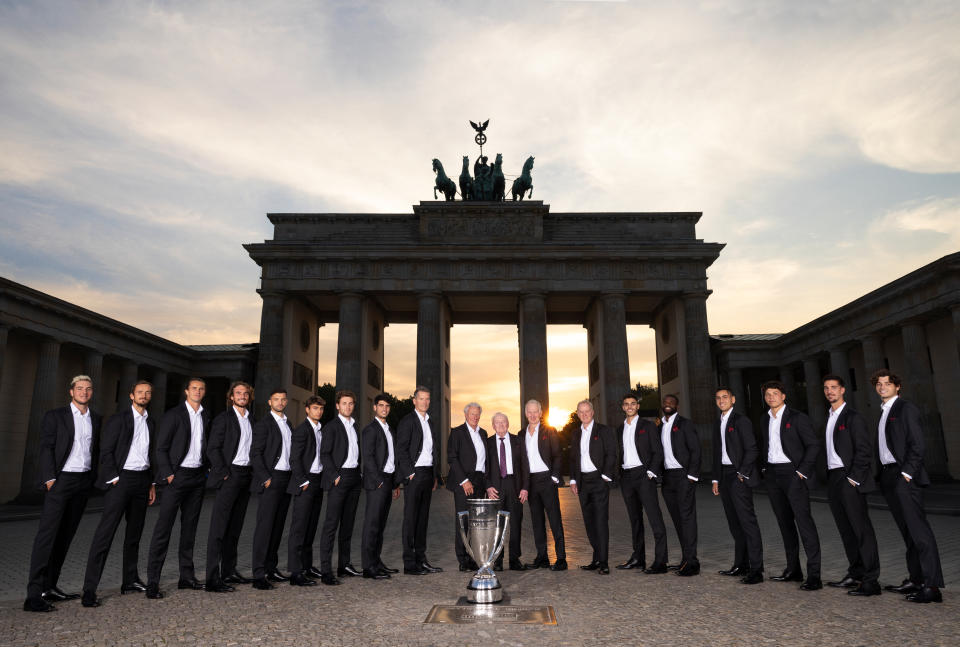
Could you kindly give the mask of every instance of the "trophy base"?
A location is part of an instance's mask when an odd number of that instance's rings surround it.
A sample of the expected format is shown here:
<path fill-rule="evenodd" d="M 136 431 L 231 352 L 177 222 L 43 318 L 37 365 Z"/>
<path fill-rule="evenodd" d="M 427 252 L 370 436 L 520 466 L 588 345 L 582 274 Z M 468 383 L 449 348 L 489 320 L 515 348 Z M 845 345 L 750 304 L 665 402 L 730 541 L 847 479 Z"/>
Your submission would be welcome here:
<path fill-rule="evenodd" d="M 500 602 L 503 598 L 503 589 L 498 579 L 495 575 L 484 575 L 478 574 L 472 578 L 467 588 L 467 598 L 468 602 L 476 604 L 491 604 Z"/>

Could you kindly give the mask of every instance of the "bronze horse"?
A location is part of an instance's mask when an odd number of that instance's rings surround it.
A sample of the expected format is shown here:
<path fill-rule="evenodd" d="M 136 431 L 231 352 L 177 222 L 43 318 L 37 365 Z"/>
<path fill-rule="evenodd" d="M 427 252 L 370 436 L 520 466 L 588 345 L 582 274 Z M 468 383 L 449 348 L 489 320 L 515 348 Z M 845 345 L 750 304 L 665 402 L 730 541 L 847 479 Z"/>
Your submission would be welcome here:
<path fill-rule="evenodd" d="M 470 156 L 463 156 L 463 162 L 462 171 L 459 177 L 459 183 L 462 201 L 468 201 L 473 199 L 473 193 L 474 183 L 469 171 Z"/>
<path fill-rule="evenodd" d="M 444 195 L 446 201 L 453 201 L 456 194 L 456 186 L 454 182 L 446 176 L 442 164 L 438 159 L 434 158 L 432 161 L 433 170 L 437 175 L 435 182 L 434 193 L 435 199 L 437 199 L 437 190 L 440 190 Z"/>
<path fill-rule="evenodd" d="M 524 194 L 529 190 L 528 198 L 532 196 L 533 189 L 531 172 L 534 162 L 534 157 L 530 156 L 524 163 L 521 175 L 514 180 L 511 191 L 514 202 L 515 201 L 524 199 Z"/>

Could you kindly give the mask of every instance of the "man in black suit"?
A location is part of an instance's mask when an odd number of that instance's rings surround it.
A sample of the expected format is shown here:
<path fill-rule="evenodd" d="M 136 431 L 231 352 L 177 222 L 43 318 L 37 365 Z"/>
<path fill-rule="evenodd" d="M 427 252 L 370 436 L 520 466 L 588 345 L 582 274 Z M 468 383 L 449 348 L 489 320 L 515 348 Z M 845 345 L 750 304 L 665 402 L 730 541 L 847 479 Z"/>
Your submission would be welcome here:
<path fill-rule="evenodd" d="M 527 490 L 536 551 L 535 560 L 527 566 L 531 568 L 549 568 L 555 571 L 567 570 L 564 534 L 559 502 L 558 487 L 561 477 L 562 456 L 557 431 L 542 422 L 543 412 L 539 401 L 531 399 L 525 404 L 524 411 L 528 423 L 520 443 L 523 472 L 527 478 L 523 489 Z M 556 560 L 552 567 L 549 561 L 547 549 L 545 517 L 549 519 L 551 531 L 554 541 Z"/>
<path fill-rule="evenodd" d="M 270 412 L 254 425 L 251 452 L 251 461 L 253 468 L 251 491 L 259 493 L 258 506 L 252 548 L 253 587 L 259 590 L 269 590 L 274 588 L 272 582 L 289 581 L 288 577 L 278 570 L 278 552 L 291 497 L 287 490 L 291 479 L 291 463 L 292 429 L 284 413 L 288 400 L 285 389 L 276 388 L 271 391 L 268 402 Z"/>
<path fill-rule="evenodd" d="M 238 544 L 250 497 L 252 475 L 251 454 L 254 421 L 249 409 L 253 396 L 253 388 L 246 382 L 238 381 L 231 384 L 227 396 L 227 409 L 213 419 L 207 453 L 211 468 L 209 480 L 216 491 L 207 544 L 206 575 L 205 590 L 212 592 L 232 592 L 234 584 L 248 584 L 251 580 L 237 572 L 237 558 Z"/>
<path fill-rule="evenodd" d="M 826 455 L 828 475 L 828 499 L 848 560 L 848 571 L 841 580 L 826 583 L 831 587 L 850 588 L 849 595 L 858 596 L 880 595 L 881 591 L 878 581 L 880 567 L 877 542 L 872 524 L 869 517 L 866 494 L 876 489 L 871 467 L 872 448 L 865 418 L 844 401 L 845 389 L 844 381 L 839 375 L 829 374 L 822 379 L 824 394 L 829 404 L 825 436 Z"/>
<path fill-rule="evenodd" d="M 322 477 L 323 468 L 319 450 L 322 442 L 321 420 L 326 402 L 318 396 L 311 396 L 305 401 L 306 419 L 293 431 L 290 462 L 292 474 L 287 490 L 293 497 L 292 516 L 288 540 L 288 565 L 291 586 L 311 586 L 315 584 L 314 579 L 321 576 L 321 571 L 313 566 L 313 544 L 318 528 L 323 498 Z"/>
<path fill-rule="evenodd" d="M 455 550 L 460 571 L 474 572 L 480 567 L 469 557 L 464 546 L 457 526 L 459 522 L 456 513 L 467 510 L 467 499 L 484 498 L 486 489 L 485 479 L 486 463 L 486 448 L 487 431 L 479 426 L 482 409 L 478 403 L 470 402 L 464 409 L 465 423 L 452 429 L 448 441 L 448 455 L 449 475 L 445 486 L 453 493 L 455 506 L 454 523 Z"/>
<path fill-rule="evenodd" d="M 392 501 L 399 497 L 399 482 L 396 478 L 396 459 L 394 434 L 387 421 L 391 406 L 389 399 L 385 394 L 376 395 L 373 403 L 374 419 L 361 432 L 361 461 L 363 468 L 363 487 L 366 492 L 366 503 L 361 546 L 363 577 L 377 580 L 388 579 L 398 570 L 386 567 L 381 558 L 384 531 Z"/>
<path fill-rule="evenodd" d="M 396 445 L 396 455 L 399 474 L 404 484 L 404 515 L 402 529 L 404 574 L 419 575 L 440 572 L 442 568 L 432 566 L 426 559 L 426 539 L 432 493 L 436 488 L 440 473 L 440 439 L 438 430 L 429 421 L 430 390 L 418 385 L 413 396 L 414 411 L 403 418 L 398 424 Z"/>
<path fill-rule="evenodd" d="M 510 512 L 509 565 L 510 570 L 523 571 L 528 567 L 520 561 L 521 551 L 521 535 L 523 512 L 523 505 L 528 499 L 527 481 L 529 476 L 525 473 L 520 439 L 515 435 L 509 433 L 509 420 L 505 414 L 498 412 L 492 418 L 495 434 L 486 439 L 486 453 L 487 459 L 486 480 L 489 485 L 486 492 L 488 498 L 501 500 L 501 509 Z M 503 562 L 503 552 L 495 562 L 495 570 L 502 570 Z"/>
<path fill-rule="evenodd" d="M 678 414 L 679 398 L 669 393 L 662 399 L 662 414 L 660 434 L 664 460 L 662 495 L 672 520 L 682 548 L 682 558 L 676 573 L 681 576 L 691 576 L 699 574 L 700 566 L 697 555 L 696 485 L 699 479 L 701 464 L 701 451 L 700 440 L 692 421 Z"/>
<path fill-rule="evenodd" d="M 810 419 L 800 411 L 785 406 L 786 388 L 780 381 L 768 381 L 761 386 L 763 397 L 769 407 L 767 431 L 762 435 L 760 462 L 770 501 L 779 525 L 786 553 L 787 565 L 781 575 L 769 578 L 774 581 L 802 581 L 801 590 L 810 591 L 822 589 L 820 545 L 817 529 L 810 510 L 809 488 L 813 486 L 820 444 L 814 433 Z M 807 578 L 804 582 L 799 559 L 799 546 L 802 541 L 807 558 Z"/>
<path fill-rule="evenodd" d="M 86 607 L 98 607 L 101 603 L 96 593 L 113 539 L 122 518 L 127 518 L 123 546 L 122 579 L 121 594 L 146 591 L 146 586 L 140 579 L 138 572 L 139 548 L 147 507 L 155 501 L 156 493 L 151 466 L 151 456 L 154 452 L 156 443 L 155 423 L 148 416 L 146 408 L 152 397 L 152 385 L 147 381 L 138 381 L 132 387 L 130 393 L 131 407 L 120 411 L 109 418 L 104 426 L 100 445 L 99 466 L 96 487 L 105 491 L 102 514 L 90 547 L 83 586 L 82 605 Z"/>
<path fill-rule="evenodd" d="M 889 585 L 887 589 L 907 595 L 907 600 L 919 603 L 942 602 L 943 577 L 936 539 L 926 517 L 923 504 L 922 489 L 929 486 L 930 480 L 923 463 L 925 447 L 920 410 L 915 404 L 899 397 L 902 382 L 897 375 L 886 369 L 880 369 L 870 379 L 882 401 L 882 413 L 878 428 L 878 455 L 881 466 L 881 489 L 907 548 L 906 557 L 909 577 L 899 586 Z"/>
<path fill-rule="evenodd" d="M 31 555 L 27 594 L 23 607 L 25 611 L 46 612 L 56 610 L 51 603 L 79 598 L 79 594 L 66 594 L 57 587 L 62 566 L 71 542 L 83 515 L 96 474 L 101 416 L 88 408 L 93 394 L 92 379 L 84 374 L 72 378 L 69 391 L 72 400 L 68 405 L 46 412 L 42 420 L 39 454 L 40 488 L 45 491 L 43 507 Z"/>
<path fill-rule="evenodd" d="M 154 480 L 160 487 L 158 516 L 153 532 L 149 552 L 146 596 L 151 599 L 163 598 L 159 583 L 172 529 L 179 511 L 181 522 L 178 554 L 179 558 L 179 589 L 203 589 L 203 584 L 196 580 L 193 559 L 193 549 L 203 498 L 207 474 L 205 447 L 209 434 L 211 417 L 201 404 L 205 391 L 205 381 L 199 378 L 189 378 L 184 389 L 185 401 L 164 414 L 158 426 L 157 454 L 154 469 Z"/>
<path fill-rule="evenodd" d="M 657 428 L 653 423 L 638 416 L 639 400 L 636 393 L 630 392 L 622 397 L 622 407 L 626 419 L 615 433 L 621 473 L 621 491 L 631 525 L 632 553 L 626 562 L 616 567 L 622 570 L 637 568 L 648 574 L 661 574 L 667 572 L 667 547 L 666 530 L 659 504 L 656 480 L 662 473 L 663 457 L 661 441 Z M 655 541 L 655 556 L 650 568 L 646 567 L 643 520 L 645 510 Z"/>
<path fill-rule="evenodd" d="M 594 409 L 590 400 L 582 400 L 577 407 L 577 414 L 582 424 L 573 431 L 570 449 L 571 490 L 579 499 L 587 535 L 593 550 L 591 563 L 580 566 L 585 570 L 596 570 L 600 574 L 609 574 L 608 559 L 609 531 L 608 517 L 609 513 L 609 490 L 617 470 L 617 443 L 613 429 L 594 420 Z"/>
<path fill-rule="evenodd" d="M 715 393 L 715 400 L 720 412 L 719 420 L 714 424 L 713 445 L 713 473 L 712 490 L 714 495 L 721 497 L 729 529 L 735 541 L 735 562 L 731 569 L 719 571 L 721 575 L 740 576 L 743 584 L 755 584 L 763 582 L 763 549 L 761 535 L 754 507 L 752 489 L 758 485 L 760 478 L 756 463 L 758 452 L 756 440 L 750 419 L 732 410 L 736 400 L 729 387 L 719 387 Z"/>
<path fill-rule="evenodd" d="M 338 415 L 325 426 L 320 451 L 320 456 L 323 466 L 322 480 L 328 495 L 327 507 L 321 532 L 320 555 L 321 582 L 328 585 L 340 584 L 338 577 L 351 577 L 362 575 L 351 563 L 351 543 L 357 508 L 361 490 L 360 447 L 359 438 L 352 415 L 357 398 L 353 392 L 344 390 L 336 392 L 335 403 Z M 337 577 L 332 570 L 332 554 L 335 538 L 338 544 L 338 564 Z"/>

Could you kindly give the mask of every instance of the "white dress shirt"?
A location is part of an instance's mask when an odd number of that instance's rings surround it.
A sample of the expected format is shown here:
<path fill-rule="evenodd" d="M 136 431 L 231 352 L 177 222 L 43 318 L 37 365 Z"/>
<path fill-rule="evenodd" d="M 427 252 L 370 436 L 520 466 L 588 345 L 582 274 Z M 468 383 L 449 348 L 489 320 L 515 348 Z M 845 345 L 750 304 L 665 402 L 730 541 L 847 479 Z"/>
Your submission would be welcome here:
<path fill-rule="evenodd" d="M 828 419 L 826 425 L 826 453 L 828 469 L 835 469 L 844 467 L 842 460 L 836 452 L 834 444 L 834 434 L 836 423 L 841 413 L 845 406 L 845 401 L 839 408 L 835 409 L 831 407 L 828 412 Z"/>
<path fill-rule="evenodd" d="M 232 465 L 243 466 L 247 466 L 251 463 L 249 458 L 252 440 L 252 428 L 249 417 L 249 410 L 244 409 L 242 414 L 238 411 L 236 407 L 232 407 L 237 417 L 240 431 L 240 437 L 235 455 L 232 461 Z"/>
<path fill-rule="evenodd" d="M 429 419 L 429 414 L 420 415 L 416 410 L 415 413 L 420 421 L 423 437 L 421 452 L 415 463 L 415 467 L 429 467 L 433 466 L 433 444 L 432 431 L 428 423 Z"/>
<path fill-rule="evenodd" d="M 348 440 L 348 450 L 346 459 L 341 468 L 344 469 L 356 469 L 359 465 L 359 445 L 355 428 L 355 422 L 353 418 L 346 418 L 338 413 L 338 416 L 345 428 Z"/>
<path fill-rule="evenodd" d="M 885 403 L 881 404 L 882 415 L 878 427 L 879 434 L 878 447 L 879 455 L 882 465 L 893 464 L 897 462 L 887 444 L 885 430 L 887 419 L 892 406 L 899 396 L 898 395 L 893 397 Z M 900 473 L 911 480 L 913 476 L 905 472 Z"/>
<path fill-rule="evenodd" d="M 624 446 L 622 469 L 629 469 L 642 466 L 642 462 L 637 451 L 634 437 L 639 416 L 634 416 L 632 422 L 625 420 L 623 426 L 623 448 Z M 581 443 L 581 448 L 583 447 L 583 443 Z"/>
<path fill-rule="evenodd" d="M 721 414 L 720 425 L 721 453 L 721 461 L 722 465 L 727 465 L 732 466 L 732 462 L 728 455 L 726 447 L 726 437 L 728 421 L 733 411 L 732 408 L 725 413 Z M 713 478 L 712 483 L 719 483 L 718 478 Z"/>
<path fill-rule="evenodd" d="M 70 407 L 73 415 L 74 431 L 74 439 L 66 461 L 61 471 L 73 473 L 89 472 L 92 468 L 92 421 L 89 408 L 82 414 L 72 401 Z"/>
<path fill-rule="evenodd" d="M 133 436 L 128 454 L 122 468 L 123 470 L 134 471 L 144 471 L 150 467 L 149 450 L 150 441 L 149 436 L 149 429 L 147 423 L 148 413 L 145 409 L 142 414 L 138 413 L 137 409 L 131 405 L 131 409 L 133 414 L 134 428 Z"/>
<path fill-rule="evenodd" d="M 681 469 L 682 465 L 676 460 L 672 447 L 672 430 L 678 414 L 676 412 L 668 417 L 662 418 L 661 437 L 662 444 L 664 451 L 664 464 L 666 469 Z M 692 481 L 697 482 L 699 479 L 687 473 L 687 478 Z"/>
<path fill-rule="evenodd" d="M 474 430 L 468 424 L 467 427 L 469 434 L 474 446 L 477 458 L 476 461 L 475 471 L 484 473 L 486 468 L 485 439 L 481 437 L 479 427 Z"/>
<path fill-rule="evenodd" d="M 387 474 L 393 474 L 395 471 L 395 462 L 393 436 L 388 423 L 378 418 L 375 418 L 382 428 L 387 441 L 388 453 L 387 461 L 384 466 L 383 472 Z"/>
<path fill-rule="evenodd" d="M 539 430 L 540 426 L 539 423 L 533 428 L 533 433 L 531 433 L 529 426 L 524 436 L 524 440 L 527 453 L 530 472 L 532 474 L 536 473 L 549 472 L 549 468 L 543 460 L 540 454 L 538 440 Z M 558 484 L 558 479 L 552 476 L 551 479 Z"/>
<path fill-rule="evenodd" d="M 196 411 L 187 401 L 184 404 L 188 413 L 191 427 L 191 438 L 189 447 L 185 456 L 180 465 L 181 467 L 190 468 L 200 468 L 203 464 L 202 454 L 203 424 L 202 414 L 203 408 L 200 404 Z"/>
<path fill-rule="evenodd" d="M 784 405 L 780 410 L 779 415 L 775 414 L 772 409 L 768 411 L 769 420 L 768 423 L 768 453 L 767 460 L 769 464 L 785 464 L 791 462 L 784 452 L 781 442 L 781 424 L 786 408 Z"/>
<path fill-rule="evenodd" d="M 581 426 L 581 437 L 580 441 L 581 461 L 581 473 L 587 473 L 599 471 L 592 461 L 589 452 L 589 443 L 594 423 L 592 420 L 587 427 Z M 602 479 L 609 482 L 612 480 L 602 473 L 601 474 Z M 570 483 L 576 485 L 576 480 L 571 478 Z"/>
<path fill-rule="evenodd" d="M 504 449 L 506 464 L 506 471 L 507 475 L 513 475 L 513 467 L 512 450 L 509 433 L 500 438 L 499 434 L 496 438 L 497 452 L 497 474 L 499 474 L 500 458 L 500 446 L 502 445 Z"/>
<path fill-rule="evenodd" d="M 279 415 L 271 409 L 270 413 L 278 424 L 282 438 L 282 443 L 281 454 L 274 468 L 276 471 L 291 471 L 289 459 L 290 455 L 291 439 L 292 433 L 287 421 L 287 417 L 283 414 Z"/>
<path fill-rule="evenodd" d="M 323 469 L 322 462 L 320 461 L 319 452 L 322 440 L 321 423 L 314 424 L 313 421 L 308 418 L 307 420 L 313 431 L 315 437 L 317 450 L 310 468 L 310 474 L 320 474 Z"/>

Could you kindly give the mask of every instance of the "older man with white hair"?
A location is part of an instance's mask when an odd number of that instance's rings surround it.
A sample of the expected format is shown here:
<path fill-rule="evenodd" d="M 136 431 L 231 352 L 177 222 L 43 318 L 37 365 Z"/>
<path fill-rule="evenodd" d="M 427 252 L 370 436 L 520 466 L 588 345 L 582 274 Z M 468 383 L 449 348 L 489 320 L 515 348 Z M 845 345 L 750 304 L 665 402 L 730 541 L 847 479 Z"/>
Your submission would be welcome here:
<path fill-rule="evenodd" d="M 456 525 L 457 521 L 456 512 L 467 510 L 467 498 L 484 498 L 486 494 L 485 472 L 486 468 L 486 454 L 485 445 L 488 433 L 478 425 L 483 408 L 474 401 L 464 407 L 465 423 L 451 430 L 447 448 L 448 452 L 449 475 L 446 485 L 454 494 L 455 506 L 454 527 L 455 547 L 460 571 L 476 571 L 479 567 L 467 554 Z"/>
<path fill-rule="evenodd" d="M 498 412 L 492 418 L 495 434 L 487 439 L 487 498 L 500 499 L 500 509 L 510 512 L 509 566 L 511 570 L 527 570 L 527 566 L 520 561 L 523 506 L 528 497 L 527 483 L 528 477 L 525 470 L 520 446 L 521 441 L 518 435 L 509 433 L 509 420 L 505 414 Z M 495 564 L 495 570 L 502 570 L 503 562 L 502 552 Z"/>

